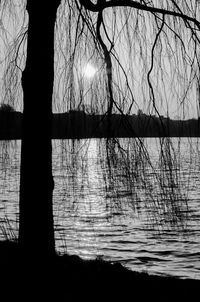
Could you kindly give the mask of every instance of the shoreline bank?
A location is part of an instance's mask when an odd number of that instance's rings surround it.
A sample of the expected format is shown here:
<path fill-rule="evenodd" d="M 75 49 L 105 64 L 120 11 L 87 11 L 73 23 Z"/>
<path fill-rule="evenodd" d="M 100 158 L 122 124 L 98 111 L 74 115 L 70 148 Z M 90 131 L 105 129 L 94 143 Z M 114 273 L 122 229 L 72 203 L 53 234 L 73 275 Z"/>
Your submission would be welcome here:
<path fill-rule="evenodd" d="M 178 279 L 174 277 L 163 277 L 131 271 L 119 264 L 114 264 L 101 260 L 84 260 L 77 256 L 64 255 L 62 256 L 57 255 L 53 258 L 39 261 L 36 259 L 26 258 L 26 260 L 22 257 L 18 243 L 7 241 L 0 241 L 0 250 L 1 280 L 0 285 L 1 289 L 7 289 L 8 293 L 13 294 L 8 290 L 12 288 L 16 294 L 25 295 L 25 289 L 27 288 L 34 293 L 40 290 L 45 294 L 52 291 L 52 295 L 64 297 L 69 301 L 81 301 L 80 298 L 92 296 L 94 302 L 100 296 L 105 297 L 118 298 L 120 295 L 126 301 L 125 297 L 132 295 L 133 299 L 128 301 L 144 301 L 148 298 L 153 298 L 162 301 L 168 300 L 172 301 L 177 297 L 176 301 L 180 301 L 186 297 L 192 301 L 192 297 L 198 294 L 200 286 L 200 280 L 186 279 Z M 138 296 L 140 300 L 136 299 Z M 111 299 L 110 301 L 116 301 Z"/>

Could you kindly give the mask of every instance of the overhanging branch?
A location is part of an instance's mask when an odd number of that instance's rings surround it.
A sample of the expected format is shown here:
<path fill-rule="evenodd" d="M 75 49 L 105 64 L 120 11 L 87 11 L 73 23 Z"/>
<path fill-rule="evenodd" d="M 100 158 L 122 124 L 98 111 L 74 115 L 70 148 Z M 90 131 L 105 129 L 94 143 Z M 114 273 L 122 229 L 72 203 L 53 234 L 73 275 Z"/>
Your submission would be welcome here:
<path fill-rule="evenodd" d="M 151 7 L 140 3 L 136 1 L 128 0 L 116 0 L 104 1 L 100 1 L 96 4 L 89 0 L 79 0 L 81 4 L 82 5 L 87 9 L 93 12 L 98 12 L 110 7 L 129 7 L 153 13 L 159 13 L 163 15 L 167 15 L 181 18 L 181 19 L 192 22 L 197 26 L 200 31 L 200 22 L 194 18 L 180 12 L 177 12 L 165 9 L 155 7 Z"/>

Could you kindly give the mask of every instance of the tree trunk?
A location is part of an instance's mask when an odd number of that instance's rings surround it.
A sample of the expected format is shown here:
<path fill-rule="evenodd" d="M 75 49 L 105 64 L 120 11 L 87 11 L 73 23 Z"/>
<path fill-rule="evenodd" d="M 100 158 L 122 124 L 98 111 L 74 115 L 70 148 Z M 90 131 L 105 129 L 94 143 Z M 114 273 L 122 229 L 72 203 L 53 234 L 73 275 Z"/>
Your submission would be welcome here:
<path fill-rule="evenodd" d="M 22 83 L 24 95 L 24 105 L 21 156 L 20 200 L 19 242 L 25 253 L 31 254 L 37 257 L 47 257 L 52 256 L 55 252 L 52 197 L 53 193 L 52 158 L 51 133 L 52 115 L 52 98 L 54 75 L 54 28 L 57 10 L 60 0 L 56 0 L 50 1 L 46 0 L 38 1 L 33 1 L 27 0 L 27 9 L 29 16 L 27 59 L 26 66 L 22 78 Z"/>

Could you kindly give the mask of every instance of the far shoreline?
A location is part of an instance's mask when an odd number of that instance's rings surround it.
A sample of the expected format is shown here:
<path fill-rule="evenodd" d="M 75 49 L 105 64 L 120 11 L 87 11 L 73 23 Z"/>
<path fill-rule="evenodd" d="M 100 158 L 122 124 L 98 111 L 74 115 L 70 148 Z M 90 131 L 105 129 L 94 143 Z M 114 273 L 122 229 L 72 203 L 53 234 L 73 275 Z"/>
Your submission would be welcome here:
<path fill-rule="evenodd" d="M 153 115 L 140 114 L 138 115 L 130 115 L 112 114 L 112 116 L 96 114 L 88 114 L 83 111 L 74 110 L 72 111 L 61 113 L 52 113 L 52 132 L 51 139 L 79 139 L 86 138 L 84 139 L 97 138 L 135 138 L 142 137 L 140 138 L 155 137 L 200 137 L 200 119 L 178 120 L 173 120 L 163 116 L 157 117 Z M 13 140 L 22 139 L 22 127 L 23 113 L 14 111 L 7 113 L 0 112 L 0 140 Z M 32 129 L 34 131 L 34 124 Z"/>

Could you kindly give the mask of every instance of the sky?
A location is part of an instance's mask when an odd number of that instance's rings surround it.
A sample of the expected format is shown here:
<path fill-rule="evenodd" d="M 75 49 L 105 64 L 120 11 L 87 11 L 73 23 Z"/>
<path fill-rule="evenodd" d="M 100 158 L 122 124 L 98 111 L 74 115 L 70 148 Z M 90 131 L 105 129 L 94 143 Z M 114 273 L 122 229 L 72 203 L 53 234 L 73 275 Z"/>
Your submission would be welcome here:
<path fill-rule="evenodd" d="M 143 12 L 129 8 L 125 10 L 119 9 L 114 10 L 108 9 L 103 13 L 104 25 L 100 30 L 102 39 L 108 50 L 111 48 L 113 89 L 113 93 L 116 104 L 113 111 L 119 114 L 121 109 L 124 113 L 137 114 L 139 109 L 148 114 L 158 114 L 175 118 L 196 118 L 198 114 L 198 106 L 199 96 L 197 76 L 198 76 L 197 60 L 195 56 L 199 56 L 199 49 L 194 49 L 194 42 L 191 38 L 191 30 L 185 27 L 184 22 L 178 20 L 174 28 L 173 18 L 165 18 L 165 24 L 162 31 L 159 35 L 156 45 L 154 45 L 157 36 L 162 25 L 162 17 L 156 18 L 149 13 Z M 63 1 L 59 9 L 55 42 L 55 77 L 53 101 L 53 109 L 55 113 L 77 108 L 84 109 L 93 112 L 106 112 L 109 96 L 107 88 L 108 84 L 104 58 L 102 50 L 96 46 L 92 34 L 96 28 L 97 14 L 91 12 L 88 22 L 92 29 L 84 28 L 77 11 L 74 10 L 75 14 L 70 14 L 69 10 Z M 19 84 L 18 89 L 8 94 L 5 89 L 5 71 L 9 64 L 8 50 L 12 59 L 13 41 L 16 47 L 20 41 L 19 36 L 22 26 L 27 25 L 27 16 L 23 11 L 25 0 L 14 0 L 15 17 L 7 11 L 1 12 L 0 25 L 0 87 L 1 91 L 0 102 L 11 102 L 17 110 L 22 110 L 22 91 Z M 25 53 L 26 45 L 22 43 L 17 61 L 21 69 L 25 67 Z M 21 73 L 19 69 L 17 75 L 20 84 Z M 78 41 L 74 38 L 79 35 Z"/>

